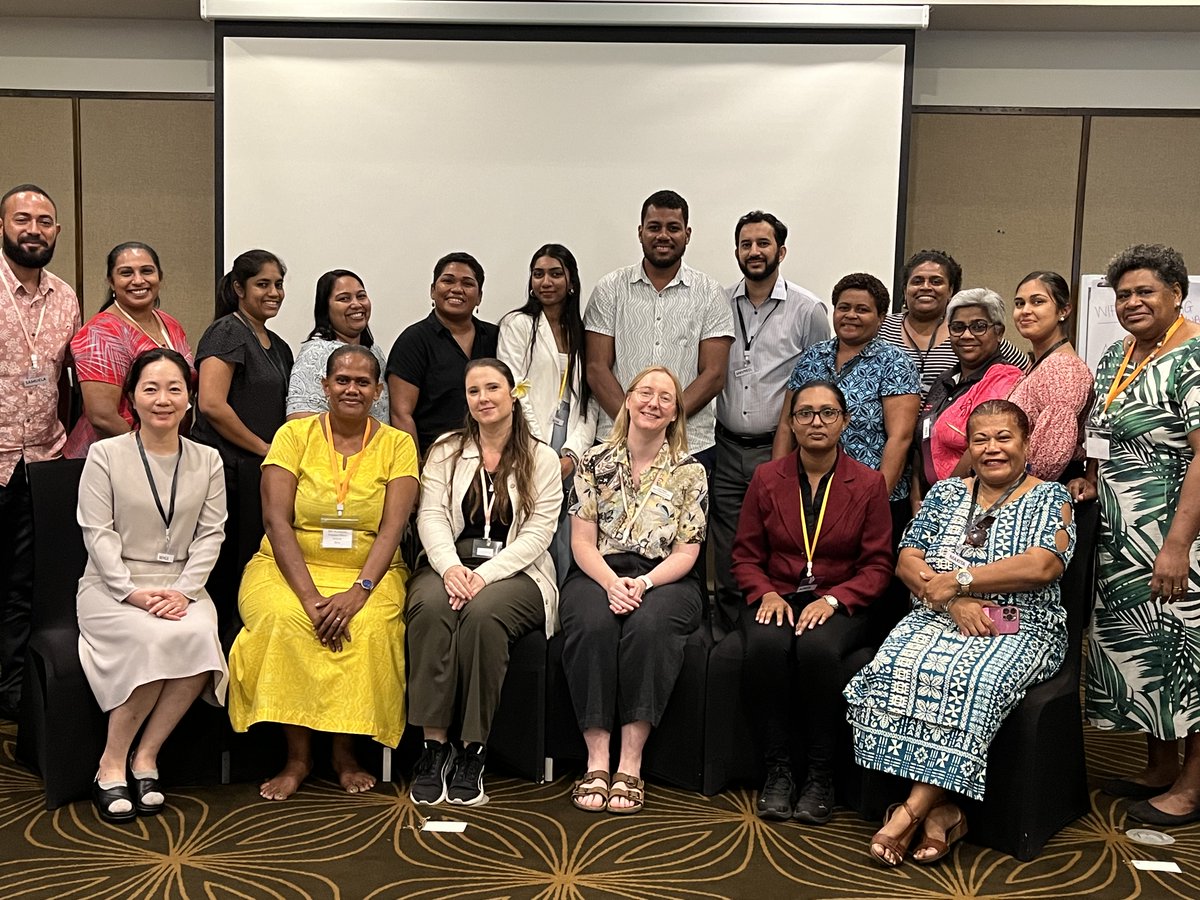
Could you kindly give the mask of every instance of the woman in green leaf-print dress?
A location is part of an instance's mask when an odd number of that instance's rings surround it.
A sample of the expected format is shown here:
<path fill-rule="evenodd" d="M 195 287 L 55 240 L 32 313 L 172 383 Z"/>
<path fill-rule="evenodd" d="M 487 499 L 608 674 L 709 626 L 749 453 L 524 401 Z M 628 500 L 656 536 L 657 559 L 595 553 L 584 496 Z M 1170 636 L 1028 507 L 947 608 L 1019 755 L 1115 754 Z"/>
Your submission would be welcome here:
<path fill-rule="evenodd" d="M 1148 824 L 1168 827 L 1200 820 L 1200 569 L 1197 536 L 1200 525 L 1200 341 L 1200 327 L 1180 314 L 1189 284 L 1185 264 L 1177 252 L 1161 245 L 1136 245 L 1111 261 L 1105 278 L 1116 288 L 1116 316 L 1131 336 L 1107 349 L 1098 366 L 1096 382 L 1099 399 L 1089 427 L 1089 478 L 1075 480 L 1068 488 L 1077 499 L 1099 495 L 1101 507 L 1096 608 L 1090 633 L 1087 675 L 1087 716 L 1098 729 L 1146 731 L 1150 754 L 1146 769 L 1129 779 L 1115 778 L 1104 785 L 1105 792 L 1138 800 L 1129 809 L 1130 816 Z M 1185 761 L 1179 765 L 1178 739 L 1185 739 Z"/>

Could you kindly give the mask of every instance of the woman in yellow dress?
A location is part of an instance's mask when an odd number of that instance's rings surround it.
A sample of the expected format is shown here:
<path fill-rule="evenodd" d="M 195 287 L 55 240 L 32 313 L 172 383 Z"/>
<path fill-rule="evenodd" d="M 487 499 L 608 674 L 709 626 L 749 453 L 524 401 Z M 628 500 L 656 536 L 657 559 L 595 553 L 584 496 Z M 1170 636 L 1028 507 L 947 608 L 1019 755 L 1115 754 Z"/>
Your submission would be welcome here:
<path fill-rule="evenodd" d="M 382 390 L 378 360 L 362 346 L 344 345 L 330 355 L 323 384 L 330 412 L 287 422 L 278 430 L 263 464 L 262 486 L 265 538 L 245 570 L 237 602 L 244 624 L 230 653 L 230 717 L 236 731 L 264 721 L 283 723 L 289 755 L 283 769 L 259 788 L 263 798 L 281 800 L 293 795 L 312 769 L 311 732 L 333 732 L 332 765 L 342 787 L 351 794 L 372 789 L 375 779 L 360 767 L 352 751 L 351 734 L 365 734 L 392 748 L 399 743 L 405 721 L 404 630 L 403 614 L 407 573 L 397 548 L 418 492 L 416 449 L 410 436 L 370 417 L 369 409 Z"/>

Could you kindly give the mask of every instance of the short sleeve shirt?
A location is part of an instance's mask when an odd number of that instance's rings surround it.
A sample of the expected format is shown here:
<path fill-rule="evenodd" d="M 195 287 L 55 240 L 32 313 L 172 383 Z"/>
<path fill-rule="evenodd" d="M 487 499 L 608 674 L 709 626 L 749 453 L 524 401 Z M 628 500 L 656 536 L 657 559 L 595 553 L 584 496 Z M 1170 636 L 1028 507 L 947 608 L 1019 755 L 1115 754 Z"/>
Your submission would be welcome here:
<path fill-rule="evenodd" d="M 328 411 L 328 404 L 321 383 L 326 374 L 328 358 L 343 343 L 319 338 L 311 338 L 302 344 L 291 371 L 286 404 L 286 414 L 290 416 L 296 413 L 320 413 Z M 372 404 L 370 411 L 371 416 L 382 422 L 389 422 L 389 399 L 385 380 L 379 399 Z M 377 343 L 368 348 L 379 362 L 381 374 L 386 370 L 386 360 L 382 350 Z"/>
<path fill-rule="evenodd" d="M 664 366 L 670 369 L 685 388 L 697 377 L 700 341 L 712 338 L 732 337 L 734 333 L 732 309 L 723 288 L 714 279 L 682 263 L 674 279 L 659 292 L 653 287 L 640 263 L 613 271 L 602 278 L 594 288 L 585 316 L 585 330 L 613 337 L 615 346 L 614 377 L 624 389 L 640 371 L 651 366 Z M 687 420 L 688 449 L 692 454 L 714 446 L 715 404 L 711 402 Z M 612 419 L 601 409 L 596 437 L 603 440 L 611 431 Z"/>
<path fill-rule="evenodd" d="M 227 401 L 244 425 L 264 442 L 270 443 L 285 419 L 285 404 L 293 357 L 290 347 L 275 333 L 268 331 L 271 346 L 264 349 L 253 330 L 234 313 L 214 321 L 200 339 L 196 353 L 196 368 L 200 370 L 205 359 L 212 357 L 219 358 L 234 368 Z M 256 455 L 225 440 L 197 409 L 192 439 L 218 449 L 227 467 L 235 467 L 238 461 L 258 459 Z"/>
<path fill-rule="evenodd" d="M 672 463 L 668 445 L 664 443 L 653 463 L 642 475 L 639 486 L 635 489 L 627 447 L 599 444 L 584 454 L 574 477 L 578 501 L 571 513 L 582 520 L 597 522 L 599 533 L 598 547 L 602 555 L 630 552 L 655 560 L 667 557 L 675 543 L 701 543 L 705 537 L 708 502 L 706 473 L 702 465 L 689 455 Z"/>
<path fill-rule="evenodd" d="M 788 389 L 794 391 L 810 380 L 823 380 L 836 383 L 845 395 L 850 415 L 841 438 L 841 444 L 851 458 L 873 469 L 879 470 L 887 437 L 884 421 L 883 400 L 887 397 L 920 393 L 921 385 L 916 366 L 902 350 L 876 337 L 866 344 L 857 356 L 847 362 L 840 373 L 836 369 L 838 338 L 832 338 L 814 345 L 801 355 L 787 384 Z M 909 496 L 909 480 L 907 471 L 893 491 L 891 499 L 901 499 Z"/>
<path fill-rule="evenodd" d="M 464 382 L 466 365 L 470 360 L 496 356 L 499 331 L 498 325 L 478 319 L 474 320 L 475 334 L 471 355 L 467 356 L 447 327 L 431 312 L 425 319 L 406 328 L 394 343 L 387 361 L 387 374 L 398 378 L 416 387 L 420 393 L 412 416 L 416 425 L 421 455 L 441 434 L 463 427 L 467 412 Z"/>

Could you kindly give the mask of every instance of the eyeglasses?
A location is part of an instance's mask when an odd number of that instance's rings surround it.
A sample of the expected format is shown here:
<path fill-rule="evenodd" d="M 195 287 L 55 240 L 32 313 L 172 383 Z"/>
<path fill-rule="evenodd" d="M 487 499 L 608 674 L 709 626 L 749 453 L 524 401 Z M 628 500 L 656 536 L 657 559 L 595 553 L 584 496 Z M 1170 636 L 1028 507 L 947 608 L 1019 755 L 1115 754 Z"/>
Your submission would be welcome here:
<path fill-rule="evenodd" d="M 960 321 L 953 321 L 948 326 L 948 330 L 951 335 L 960 336 L 968 330 L 974 335 L 979 336 L 984 334 L 989 330 L 995 327 L 995 323 L 977 319 L 968 323 Z"/>
<path fill-rule="evenodd" d="M 984 546 L 987 540 L 988 531 L 995 520 L 995 516 L 989 515 L 978 521 L 966 534 L 963 541 L 965 545 L 975 548 L 980 548 Z"/>
<path fill-rule="evenodd" d="M 799 424 L 809 424 L 818 416 L 823 423 L 832 424 L 844 415 L 842 410 L 832 407 L 824 407 L 819 410 L 803 407 L 792 412 L 792 419 Z"/>
<path fill-rule="evenodd" d="M 657 397 L 661 406 L 666 407 L 673 407 L 676 402 L 674 395 L 666 392 L 656 392 L 652 389 L 647 387 L 643 387 L 630 392 L 639 402 L 649 402 Z"/>

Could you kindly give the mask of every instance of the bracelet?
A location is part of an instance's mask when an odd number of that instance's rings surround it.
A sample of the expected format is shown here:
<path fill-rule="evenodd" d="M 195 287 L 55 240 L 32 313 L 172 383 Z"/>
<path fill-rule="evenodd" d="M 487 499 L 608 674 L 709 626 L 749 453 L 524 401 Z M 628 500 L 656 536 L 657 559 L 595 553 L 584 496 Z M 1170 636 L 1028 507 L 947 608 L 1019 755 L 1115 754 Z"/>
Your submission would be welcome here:
<path fill-rule="evenodd" d="M 949 613 L 950 607 L 958 600 L 962 598 L 956 595 L 948 600 L 941 606 L 940 611 L 945 613 Z"/>

